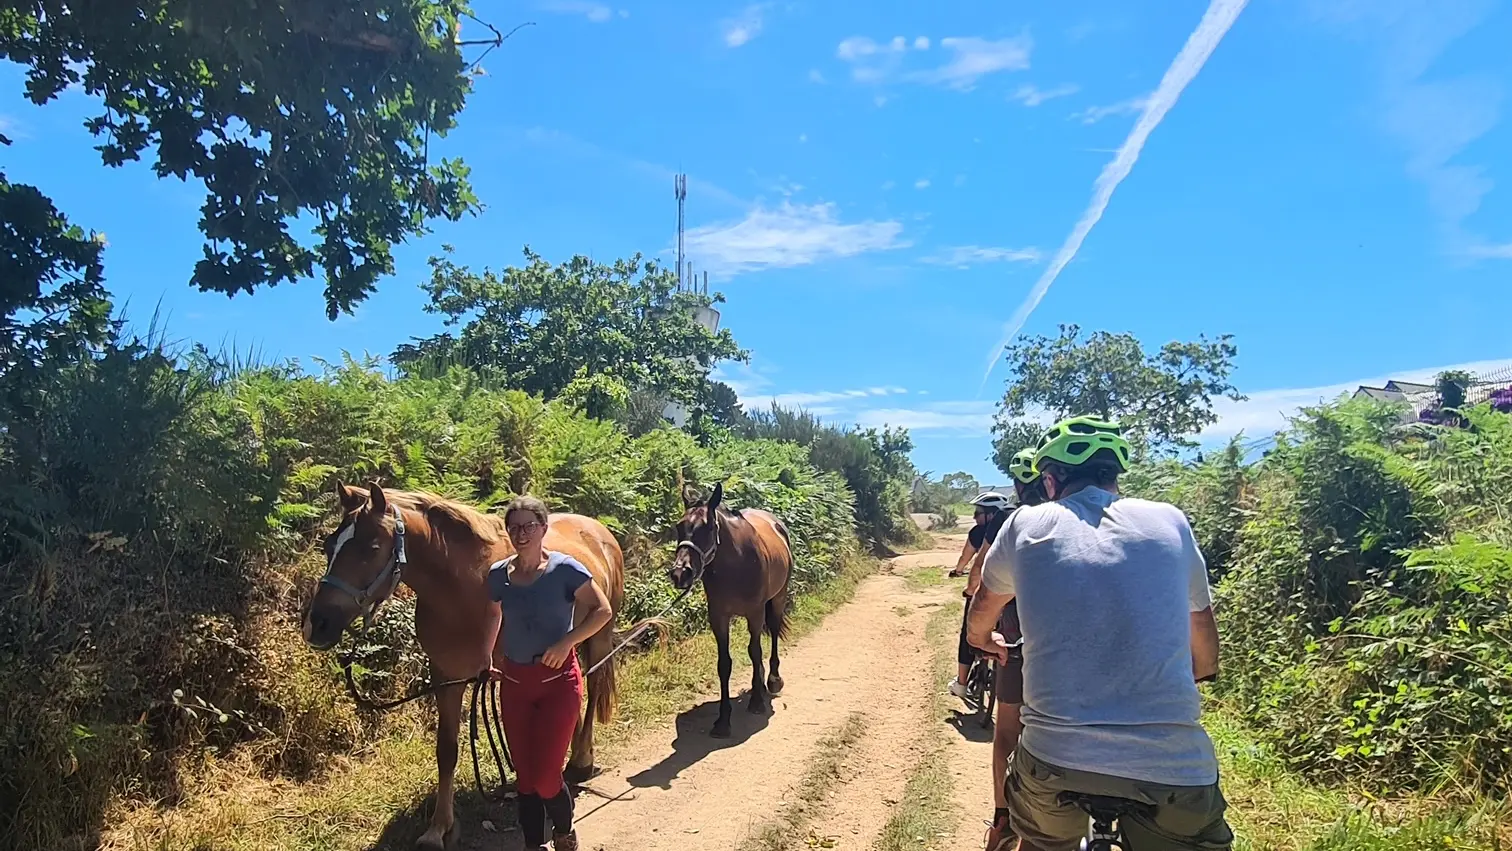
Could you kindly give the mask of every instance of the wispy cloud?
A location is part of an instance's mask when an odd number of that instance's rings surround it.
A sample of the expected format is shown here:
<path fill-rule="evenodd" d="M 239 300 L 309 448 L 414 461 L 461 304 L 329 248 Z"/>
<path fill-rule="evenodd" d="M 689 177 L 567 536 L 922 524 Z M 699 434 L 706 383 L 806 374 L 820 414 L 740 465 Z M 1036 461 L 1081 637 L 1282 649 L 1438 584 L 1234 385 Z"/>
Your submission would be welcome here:
<path fill-rule="evenodd" d="M 594 23 L 604 23 L 610 21 L 614 16 L 614 11 L 610 6 L 589 0 L 539 0 L 537 7 L 543 11 L 559 14 L 581 16 Z M 620 17 L 628 17 L 623 11 Z"/>
<path fill-rule="evenodd" d="M 822 72 L 818 69 L 810 69 L 808 73 L 808 79 L 815 84 L 825 84 L 827 81 Z"/>
<path fill-rule="evenodd" d="M 838 414 L 860 401 L 888 396 L 906 394 L 907 389 L 899 387 L 884 386 L 835 391 L 790 392 L 767 395 L 753 394 L 752 400 L 764 407 L 773 403 L 785 408 L 800 408 L 815 414 L 823 416 Z M 743 397 L 742 403 L 747 404 Z"/>
<path fill-rule="evenodd" d="M 1003 71 L 1026 70 L 1029 64 L 1032 41 L 1028 34 L 999 40 L 990 40 L 974 37 L 951 37 L 940 39 L 940 45 L 954 54 L 949 62 L 936 68 L 912 73 L 909 78 L 925 83 L 942 85 L 957 90 L 968 91 L 974 88 L 979 79 L 986 75 Z"/>
<path fill-rule="evenodd" d="M 1484 0 L 1336 0 L 1315 4 L 1321 17 L 1345 26 L 1350 35 L 1365 34 L 1381 42 L 1381 119 L 1384 130 L 1399 141 L 1407 155 L 1406 172 L 1426 189 L 1430 208 L 1439 222 L 1445 246 L 1450 253 L 1471 259 L 1508 257 L 1464 227 L 1495 185 L 1482 166 L 1455 162 L 1466 149 L 1498 124 L 1504 92 L 1502 81 L 1490 74 L 1469 73 L 1446 79 L 1425 80 L 1425 76 L 1450 45 L 1480 24 L 1491 12 L 1493 4 Z"/>
<path fill-rule="evenodd" d="M 560 131 L 538 126 L 525 129 L 522 133 L 524 140 L 532 144 L 548 147 L 554 151 L 587 158 L 605 160 L 625 169 L 662 180 L 670 184 L 676 172 L 667 166 L 625 155 Z M 706 198 L 730 207 L 744 208 L 750 205 L 748 201 L 713 183 L 691 176 L 688 179 L 689 195 L 702 199 Z"/>
<path fill-rule="evenodd" d="M 1084 124 L 1094 124 L 1108 117 L 1140 113 L 1146 109 L 1153 95 L 1143 95 L 1134 97 L 1108 105 L 1092 106 L 1074 113 L 1070 116 L 1070 120 L 1079 120 Z"/>
<path fill-rule="evenodd" d="M 928 189 L 931 185 L 931 181 L 926 178 L 917 179 L 914 184 L 915 189 L 919 190 Z"/>
<path fill-rule="evenodd" d="M 1116 188 L 1130 173 L 1150 135 L 1177 101 L 1181 93 L 1201 69 L 1247 4 L 1247 0 L 1213 0 L 1204 16 L 1165 74 L 1117 155 L 1105 167 L 1096 180 L 1091 202 L 1050 264 L 1004 328 L 1001 338 L 990 351 L 981 386 L 985 385 L 1003 350 L 1014 338 L 1062 271 L 1074 258 L 1085 239 L 1102 216 Z"/>
<path fill-rule="evenodd" d="M 1028 35 L 992 40 L 976 37 L 945 37 L 937 43 L 949 53 L 949 57 L 942 65 L 903 72 L 904 59 L 910 48 L 909 40 L 900 35 L 882 43 L 866 36 L 849 36 L 837 45 L 836 56 L 851 65 L 851 76 L 857 82 L 875 84 L 885 82 L 901 74 L 902 79 L 928 85 L 940 85 L 960 91 L 970 91 L 982 77 L 992 73 L 1027 69 L 1033 42 Z M 929 50 L 931 41 L 921 35 L 911 42 L 912 49 L 916 54 Z"/>
<path fill-rule="evenodd" d="M 901 427 L 917 432 L 930 432 L 963 436 L 985 436 L 990 434 L 997 406 L 995 401 L 940 401 L 924 403 L 918 406 L 866 408 L 852 412 L 853 421 L 859 426 L 880 428 L 884 426 Z"/>
<path fill-rule="evenodd" d="M 794 267 L 871 252 L 908 247 L 909 243 L 901 238 L 903 224 L 894 220 L 845 223 L 839 220 L 838 209 L 833 203 L 797 204 L 786 201 L 774 209 L 758 205 L 740 221 L 704 226 L 689 230 L 686 235 L 687 252 L 702 266 L 707 266 L 712 274 L 722 278 L 771 267 Z"/>
<path fill-rule="evenodd" d="M 1312 387 L 1246 391 L 1247 400 L 1236 402 L 1225 398 L 1215 399 L 1213 409 L 1220 419 L 1204 431 L 1200 437 L 1209 442 L 1231 437 L 1242 432 L 1250 437 L 1263 438 L 1287 427 L 1288 418 L 1296 415 L 1302 408 L 1338 398 L 1342 394 L 1352 393 L 1361 385 L 1379 387 L 1389 380 L 1431 383 L 1438 374 L 1452 370 L 1463 370 L 1473 374 L 1491 372 L 1512 367 L 1512 359 L 1501 359 L 1432 367 L 1424 367 L 1365 377 L 1349 381 Z"/>
<path fill-rule="evenodd" d="M 1482 242 L 1477 242 L 1466 246 L 1466 251 L 1469 256 L 1475 259 L 1512 259 L 1512 242 L 1501 244 L 1493 244 Z"/>
<path fill-rule="evenodd" d="M 765 2 L 747 6 L 736 16 L 725 21 L 723 25 L 723 38 L 726 45 L 732 48 L 744 45 L 760 34 L 764 26 L 764 15 L 770 4 Z"/>
<path fill-rule="evenodd" d="M 1042 90 L 1032 84 L 1021 85 L 1009 98 L 1028 107 L 1036 107 L 1049 100 L 1074 94 L 1081 90 L 1077 84 L 1064 84 Z"/>
<path fill-rule="evenodd" d="M 1020 263 L 1037 263 L 1043 259 L 1041 251 L 1036 247 L 1012 248 L 966 245 L 946 248 L 934 254 L 921 258 L 921 262 L 963 269 L 979 264 L 1005 262 Z"/>
<path fill-rule="evenodd" d="M 0 135 L 14 140 L 31 138 L 28 127 L 21 121 L 10 115 L 0 115 Z"/>
<path fill-rule="evenodd" d="M 801 408 L 817 416 L 830 417 L 854 411 L 881 398 L 901 396 L 910 393 L 906 388 L 887 385 L 872 386 L 841 390 L 797 391 L 774 391 L 775 381 L 759 369 L 747 364 L 722 364 L 713 371 L 710 378 L 730 385 L 746 409 L 764 409 L 775 403 L 786 408 Z"/>

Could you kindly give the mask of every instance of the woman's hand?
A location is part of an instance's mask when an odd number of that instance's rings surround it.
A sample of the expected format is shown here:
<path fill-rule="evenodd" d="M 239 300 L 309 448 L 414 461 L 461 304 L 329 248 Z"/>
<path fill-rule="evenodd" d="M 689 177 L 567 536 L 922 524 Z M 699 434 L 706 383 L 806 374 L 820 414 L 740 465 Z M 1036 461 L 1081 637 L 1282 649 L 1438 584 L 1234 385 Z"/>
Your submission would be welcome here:
<path fill-rule="evenodd" d="M 542 656 L 542 663 L 548 667 L 554 669 L 560 669 L 575 651 L 576 646 L 568 640 L 564 638 L 549 647 Z"/>

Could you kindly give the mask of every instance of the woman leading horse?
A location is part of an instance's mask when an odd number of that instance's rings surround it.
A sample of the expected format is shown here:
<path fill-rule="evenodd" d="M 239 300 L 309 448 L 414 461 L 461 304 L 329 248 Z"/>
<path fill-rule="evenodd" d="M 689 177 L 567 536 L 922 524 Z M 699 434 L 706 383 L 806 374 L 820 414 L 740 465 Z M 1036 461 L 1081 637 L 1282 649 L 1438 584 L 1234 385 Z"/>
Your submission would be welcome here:
<path fill-rule="evenodd" d="M 413 589 L 416 601 L 415 632 L 430 661 L 433 681 L 464 680 L 495 667 L 493 651 L 501 620 L 500 605 L 491 598 L 487 578 L 490 566 L 515 553 L 501 518 L 434 495 L 337 484 L 342 520 L 325 541 L 328 568 L 304 615 L 302 629 L 306 643 L 318 650 L 333 648 L 356 619 L 369 620 L 402 581 Z M 550 514 L 540 545 L 547 551 L 566 554 L 586 569 L 614 611 L 623 601 L 623 553 L 611 532 L 595 519 L 575 514 Z M 453 804 L 463 684 L 437 691 L 436 755 L 439 774 L 435 809 L 419 846 L 440 850 L 454 829 Z M 587 776 L 593 771 L 593 722 L 611 719 L 615 701 L 614 666 L 611 662 L 587 678 L 588 707 L 577 720 L 568 775 Z M 613 646 L 613 624 L 606 623 L 581 644 L 588 669 L 608 656 Z M 588 612 L 579 612 L 577 626 Z"/>
<path fill-rule="evenodd" d="M 549 517 L 545 504 L 535 497 L 522 496 L 512 501 L 504 512 L 506 529 L 517 553 L 491 567 L 487 581 L 490 598 L 501 604 L 502 622 L 494 656 L 501 666 L 492 673 L 502 684 L 498 710 L 517 773 L 519 823 L 526 851 L 544 851 L 546 818 L 551 817 L 554 851 L 578 851 L 578 842 L 573 826 L 573 798 L 563 779 L 563 767 L 578 718 L 583 688 L 576 647 L 612 622 L 609 602 L 585 566 L 570 555 L 544 549 Z"/>

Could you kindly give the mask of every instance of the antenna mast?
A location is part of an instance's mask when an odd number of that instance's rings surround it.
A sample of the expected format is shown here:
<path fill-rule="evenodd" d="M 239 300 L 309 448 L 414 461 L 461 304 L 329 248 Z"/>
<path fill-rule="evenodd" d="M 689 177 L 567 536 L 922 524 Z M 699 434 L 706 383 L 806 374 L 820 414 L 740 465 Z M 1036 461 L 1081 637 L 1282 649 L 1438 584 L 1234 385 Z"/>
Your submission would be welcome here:
<path fill-rule="evenodd" d="M 674 191 L 677 203 L 677 279 L 679 291 L 683 288 L 684 262 L 684 208 L 686 197 L 686 174 L 678 173 L 674 179 Z"/>

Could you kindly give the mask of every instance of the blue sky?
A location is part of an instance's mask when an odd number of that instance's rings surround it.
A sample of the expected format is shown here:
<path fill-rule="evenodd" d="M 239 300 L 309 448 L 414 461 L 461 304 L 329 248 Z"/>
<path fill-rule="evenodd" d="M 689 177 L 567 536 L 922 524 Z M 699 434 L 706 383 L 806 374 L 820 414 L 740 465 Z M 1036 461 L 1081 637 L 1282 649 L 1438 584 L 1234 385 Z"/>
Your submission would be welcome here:
<path fill-rule="evenodd" d="M 265 358 L 381 354 L 440 325 L 421 311 L 424 259 L 446 241 L 474 266 L 516 263 L 525 244 L 557 261 L 582 252 L 605 260 L 640 252 L 670 260 L 674 228 L 673 173 L 688 173 L 689 257 L 727 297 L 722 320 L 752 352 L 752 363 L 720 369 L 749 404 L 798 403 L 838 421 L 909 426 L 920 468 L 1001 480 L 988 460 L 991 418 L 1007 370 L 982 379 L 989 357 L 1048 270 L 1065 265 L 1021 330 L 1052 334 L 1058 322 L 1135 334 L 1151 348 L 1170 340 L 1232 332 L 1240 348 L 1236 381 L 1252 400 L 1219 405 L 1223 419 L 1204 438 L 1269 433 L 1298 405 L 1370 381 L 1421 376 L 1452 364 L 1500 365 L 1512 358 L 1505 317 L 1512 300 L 1512 125 L 1504 119 L 1512 76 L 1512 3 L 1489 0 L 1266 0 L 1054 3 L 775 2 L 752 4 L 573 0 L 478 5 L 497 26 L 536 21 L 489 57 L 469 106 L 438 152 L 467 159 L 487 211 L 398 250 L 399 269 L 354 316 L 327 322 L 318 281 L 227 299 L 186 285 L 202 243 L 195 228 L 201 187 L 153 177 L 146 166 L 104 169 L 81 122 L 92 105 L 77 92 L 41 109 L 23 102 L 16 68 L 4 69 L 0 125 L 16 144 L 0 153 L 10 179 L 37 183 L 78 223 L 108 235 L 108 285 L 135 319 L 161 303 L 178 338 L 258 349 Z M 1066 246 L 1117 172 L 1115 161 L 1131 166 L 1073 257 Z"/>

